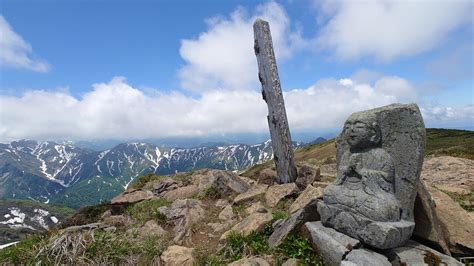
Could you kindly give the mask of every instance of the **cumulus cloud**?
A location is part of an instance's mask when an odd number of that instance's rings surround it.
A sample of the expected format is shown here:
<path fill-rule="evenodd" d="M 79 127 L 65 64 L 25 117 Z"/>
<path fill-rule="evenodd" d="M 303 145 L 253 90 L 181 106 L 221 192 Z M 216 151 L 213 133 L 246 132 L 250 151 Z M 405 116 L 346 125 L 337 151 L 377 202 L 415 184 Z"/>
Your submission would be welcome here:
<path fill-rule="evenodd" d="M 182 86 L 187 89 L 198 91 L 213 89 L 251 89 L 258 88 L 257 64 L 253 49 L 253 30 L 252 25 L 258 17 L 270 22 L 275 53 L 278 59 L 287 58 L 297 49 L 303 47 L 307 44 L 298 31 L 292 31 L 289 18 L 283 7 L 273 1 L 262 5 L 257 6 L 252 14 L 242 8 L 238 8 L 228 17 L 213 17 L 207 21 L 208 29 L 194 39 L 185 39 L 181 41 L 180 54 L 186 63 L 179 71 Z"/>
<path fill-rule="evenodd" d="M 204 92 L 197 98 L 174 92 L 164 94 L 157 91 L 153 93 L 145 93 L 129 84 L 123 77 L 115 77 L 110 82 L 94 84 L 91 90 L 80 98 L 73 97 L 66 91 L 29 91 L 20 96 L 0 96 L 0 141 L 8 141 L 25 138 L 34 139 L 65 139 L 74 140 L 159 138 L 177 136 L 200 136 L 213 134 L 267 132 L 268 128 L 266 119 L 267 108 L 259 93 L 251 90 L 209 90 Z M 309 129 L 328 129 L 340 127 L 350 113 L 396 102 L 412 102 L 418 99 L 414 86 L 401 77 L 382 77 L 371 84 L 358 82 L 351 79 L 323 79 L 308 88 L 289 91 L 284 93 L 289 122 L 292 130 Z M 458 108 L 435 106 L 429 106 L 422 109 L 426 122 L 460 123 L 474 119 L 473 106 Z"/>
<path fill-rule="evenodd" d="M 440 44 L 447 35 L 461 26 L 472 22 L 473 3 L 469 0 L 445 1 L 438 0 L 430 1 L 406 1 L 386 0 L 382 1 L 368 0 L 366 1 L 317 1 L 317 5 L 325 16 L 326 21 L 318 17 L 318 22 L 327 21 L 323 26 L 317 41 L 319 46 L 334 51 L 336 57 L 343 60 L 352 60 L 368 56 L 380 61 L 389 61 L 399 57 L 415 55 L 429 50 Z"/>
<path fill-rule="evenodd" d="M 40 59 L 34 58 L 32 48 L 30 44 L 26 42 L 23 38 L 14 31 L 10 25 L 3 16 L 0 15 L 0 66 L 10 67 L 15 68 L 20 68 L 27 69 L 38 72 L 45 72 L 49 71 L 50 67 L 48 63 Z"/>

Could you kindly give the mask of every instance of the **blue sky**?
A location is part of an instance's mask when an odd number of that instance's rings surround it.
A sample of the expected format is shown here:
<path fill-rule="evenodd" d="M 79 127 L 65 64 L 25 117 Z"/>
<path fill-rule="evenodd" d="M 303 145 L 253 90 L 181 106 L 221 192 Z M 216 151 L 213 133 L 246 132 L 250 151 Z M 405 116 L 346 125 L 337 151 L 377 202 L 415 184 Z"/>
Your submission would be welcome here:
<path fill-rule="evenodd" d="M 252 23 L 258 16 L 270 21 L 291 130 L 295 132 L 338 130 L 349 113 L 395 102 L 415 102 L 419 104 L 428 127 L 474 128 L 473 60 L 473 5 L 471 1 L 280 1 L 47 1 L 0 1 L 0 141 L 9 141 L 22 138 L 90 140 L 95 139 L 126 139 L 216 135 L 266 132 L 266 107 L 260 96 L 255 57 L 252 50 Z"/>

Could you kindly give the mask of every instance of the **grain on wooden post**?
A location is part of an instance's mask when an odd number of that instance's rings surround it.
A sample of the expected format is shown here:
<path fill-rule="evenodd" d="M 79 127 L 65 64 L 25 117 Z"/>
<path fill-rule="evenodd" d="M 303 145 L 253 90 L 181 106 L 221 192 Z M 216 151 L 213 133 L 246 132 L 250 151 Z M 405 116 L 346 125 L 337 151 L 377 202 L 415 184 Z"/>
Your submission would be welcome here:
<path fill-rule="evenodd" d="M 254 48 L 257 59 L 259 71 L 258 77 L 262 85 L 262 96 L 267 104 L 269 113 L 267 117 L 270 131 L 275 164 L 278 176 L 277 183 L 284 183 L 295 182 L 297 175 L 297 171 L 294 162 L 294 156 L 290 132 L 280 83 L 276 61 L 273 49 L 272 40 L 270 30 L 269 23 L 258 18 L 253 25 L 255 42 Z"/>

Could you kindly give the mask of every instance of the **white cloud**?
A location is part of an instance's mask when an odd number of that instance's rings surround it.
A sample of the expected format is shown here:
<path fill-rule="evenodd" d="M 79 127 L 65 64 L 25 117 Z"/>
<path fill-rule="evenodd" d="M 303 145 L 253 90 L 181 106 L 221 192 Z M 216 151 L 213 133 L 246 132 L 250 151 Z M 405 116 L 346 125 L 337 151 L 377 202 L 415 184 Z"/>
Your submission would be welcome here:
<path fill-rule="evenodd" d="M 407 1 L 387 0 L 381 1 L 367 0 L 365 1 L 333 1 L 329 3 L 325 1 L 318 1 L 317 5 L 321 7 L 321 11 L 326 17 L 328 22 L 323 26 L 317 41 L 319 46 L 334 51 L 336 57 L 343 60 L 353 60 L 368 56 L 380 61 L 389 61 L 399 57 L 415 55 L 427 51 L 443 42 L 447 35 L 461 26 L 472 22 L 473 2 L 468 0 L 444 1 L 440 0 L 426 1 Z M 322 21 L 319 17 L 318 22 Z"/>
<path fill-rule="evenodd" d="M 465 127 L 467 126 L 472 128 L 474 125 L 474 104 L 470 104 L 464 106 L 452 107 L 433 105 L 427 105 L 420 108 L 425 120 L 429 121 L 432 125 L 437 126 L 444 126 L 448 127 L 452 126 L 461 127 Z"/>
<path fill-rule="evenodd" d="M 254 89 L 259 87 L 257 75 L 258 70 L 253 48 L 253 30 L 252 26 L 257 17 L 267 20 L 270 24 L 274 47 L 277 58 L 288 58 L 295 50 L 306 44 L 298 32 L 291 31 L 289 18 L 282 6 L 274 2 L 270 2 L 258 6 L 250 16 L 244 8 L 238 8 L 228 17 L 215 17 L 208 20 L 208 30 L 202 33 L 195 39 L 186 39 L 181 41 L 180 54 L 186 63 L 179 71 L 182 86 L 187 89 L 198 91 L 213 89 Z"/>
<path fill-rule="evenodd" d="M 4 67 L 8 67 L 28 69 L 33 71 L 40 72 L 45 72 L 49 71 L 50 67 L 48 63 L 40 59 L 33 58 L 33 51 L 31 45 L 24 40 L 21 36 L 14 32 L 12 28 L 2 15 L 0 15 L 0 66 Z"/>
<path fill-rule="evenodd" d="M 80 140 L 103 139 L 128 139 L 155 138 L 177 136 L 198 136 L 214 134 L 261 132 L 267 132 L 268 128 L 266 120 L 267 108 L 259 93 L 251 90 L 209 90 L 202 93 L 198 99 L 175 92 L 165 94 L 157 92 L 148 94 L 129 85 L 123 77 L 115 77 L 110 82 L 94 84 L 92 90 L 79 99 L 72 96 L 66 91 L 29 91 L 20 97 L 0 96 L 0 141 L 8 141 L 25 138 L 34 139 L 61 139 Z M 325 79 L 317 82 L 309 88 L 290 91 L 284 93 L 289 122 L 292 130 L 307 129 L 322 129 L 339 128 L 350 113 L 396 102 L 412 102 L 417 100 L 415 88 L 407 81 L 398 77 L 383 77 L 372 84 L 362 83 L 349 79 Z M 427 123 L 465 123 L 474 117 L 472 106 L 458 108 L 435 106 L 430 106 L 422 110 Z"/>

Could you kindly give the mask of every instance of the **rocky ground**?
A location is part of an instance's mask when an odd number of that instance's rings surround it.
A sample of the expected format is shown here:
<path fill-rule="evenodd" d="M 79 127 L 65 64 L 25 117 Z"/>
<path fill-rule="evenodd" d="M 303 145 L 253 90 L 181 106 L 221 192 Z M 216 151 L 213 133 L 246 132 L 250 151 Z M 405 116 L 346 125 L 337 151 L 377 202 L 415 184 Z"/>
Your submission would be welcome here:
<path fill-rule="evenodd" d="M 298 161 L 300 175 L 295 183 L 279 185 L 272 182 L 275 173 L 270 164 L 254 168 L 240 175 L 220 170 L 203 170 L 164 177 L 152 175 L 142 177 L 134 185 L 107 204 L 83 209 L 59 228 L 44 235 L 34 236 L 0 252 L 0 262 L 23 263 L 42 262 L 46 264 L 85 264 L 94 263 L 176 265 L 319 265 L 334 263 L 321 248 L 324 244 L 318 242 L 319 237 L 314 236 L 314 228 L 318 228 L 318 224 L 305 222 L 318 220 L 319 216 L 316 210 L 316 203 L 323 195 L 324 188 L 336 174 L 334 160 L 328 157 L 318 160 Z M 417 225 L 409 250 L 419 250 L 411 254 L 397 252 L 378 254 L 358 244 L 344 246 L 339 261 L 344 260 L 345 265 L 364 265 L 363 258 L 376 258 L 385 263 L 402 265 L 413 259 L 430 259 L 440 262 L 447 261 L 442 253 L 458 257 L 474 256 L 474 219 L 472 215 L 473 177 L 473 161 L 466 159 L 445 156 L 426 159 L 422 175 L 426 189 L 421 191 L 416 205 Z M 332 250 L 330 255 L 339 254 Z"/>

